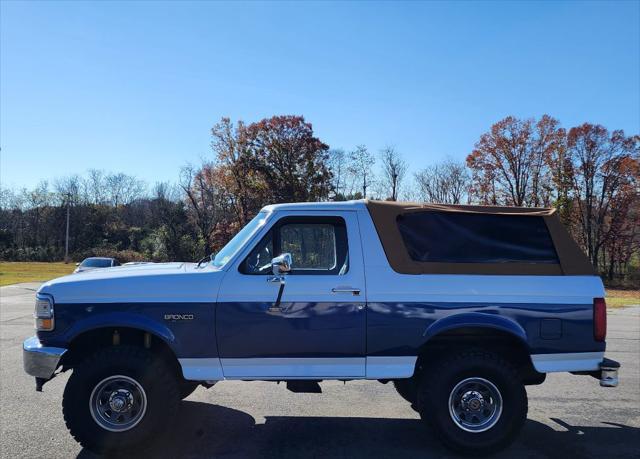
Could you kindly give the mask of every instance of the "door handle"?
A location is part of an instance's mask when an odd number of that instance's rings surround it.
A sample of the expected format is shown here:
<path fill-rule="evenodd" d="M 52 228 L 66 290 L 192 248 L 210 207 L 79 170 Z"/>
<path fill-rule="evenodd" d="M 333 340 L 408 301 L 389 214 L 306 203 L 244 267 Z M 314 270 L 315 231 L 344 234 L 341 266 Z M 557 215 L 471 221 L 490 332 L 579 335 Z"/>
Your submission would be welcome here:
<path fill-rule="evenodd" d="M 358 296 L 360 293 L 360 289 L 351 287 L 335 287 L 330 290 L 334 293 L 351 293 L 355 296 Z"/>

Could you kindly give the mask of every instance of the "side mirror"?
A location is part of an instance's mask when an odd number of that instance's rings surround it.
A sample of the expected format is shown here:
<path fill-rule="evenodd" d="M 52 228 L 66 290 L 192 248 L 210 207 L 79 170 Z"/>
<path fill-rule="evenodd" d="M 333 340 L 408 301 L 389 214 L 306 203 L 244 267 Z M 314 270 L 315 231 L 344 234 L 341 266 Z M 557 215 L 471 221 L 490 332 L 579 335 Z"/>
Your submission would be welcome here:
<path fill-rule="evenodd" d="M 272 259 L 271 262 L 272 269 L 275 276 L 280 276 L 287 273 L 291 271 L 292 263 L 292 257 L 290 253 L 284 253 L 279 256 Z"/>
<path fill-rule="evenodd" d="M 80 266 L 80 264 L 78 261 L 76 264 L 75 262 L 75 266 L 78 266 L 76 267 Z"/>

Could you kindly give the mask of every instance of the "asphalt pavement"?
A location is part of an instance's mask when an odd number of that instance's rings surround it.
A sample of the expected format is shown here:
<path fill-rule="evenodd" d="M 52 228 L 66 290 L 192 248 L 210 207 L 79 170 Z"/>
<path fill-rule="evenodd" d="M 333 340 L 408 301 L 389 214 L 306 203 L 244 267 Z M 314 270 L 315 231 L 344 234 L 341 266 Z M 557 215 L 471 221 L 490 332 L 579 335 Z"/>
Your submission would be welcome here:
<path fill-rule="evenodd" d="M 323 394 L 298 394 L 287 391 L 285 385 L 266 382 L 236 382 L 224 381 L 209 389 L 200 388 L 183 402 L 180 411 L 168 433 L 149 444 L 144 456 L 167 458 L 297 458 L 301 457 L 362 458 L 430 458 L 455 457 L 440 445 L 410 407 L 395 391 L 391 384 L 384 385 L 374 381 L 321 382 Z M 601 388 L 594 378 L 564 374 L 551 374 L 543 385 L 527 387 L 529 399 L 528 421 L 516 442 L 496 458 L 640 458 L 640 306 L 609 311 L 608 345 L 607 356 L 622 363 L 619 388 Z M 62 392 L 68 376 L 64 374 L 47 383 L 43 393 L 36 393 L 33 378 L 27 376 L 22 370 L 22 340 L 34 334 L 32 317 L 36 284 L 23 284 L 0 288 L 0 458 L 96 458 L 93 454 L 82 449 L 69 434 L 63 421 L 61 409 Z"/>

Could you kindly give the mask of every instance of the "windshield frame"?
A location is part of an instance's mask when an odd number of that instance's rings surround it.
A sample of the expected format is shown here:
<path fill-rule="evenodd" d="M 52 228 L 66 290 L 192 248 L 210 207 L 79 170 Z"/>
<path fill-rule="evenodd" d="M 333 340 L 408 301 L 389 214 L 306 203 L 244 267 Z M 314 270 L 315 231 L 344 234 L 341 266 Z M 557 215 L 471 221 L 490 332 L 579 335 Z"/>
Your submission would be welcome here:
<path fill-rule="evenodd" d="M 209 263 L 209 265 L 217 269 L 223 269 L 229 265 L 237 256 L 255 237 L 266 224 L 272 212 L 262 210 L 252 219 L 219 251 L 215 255 Z"/>

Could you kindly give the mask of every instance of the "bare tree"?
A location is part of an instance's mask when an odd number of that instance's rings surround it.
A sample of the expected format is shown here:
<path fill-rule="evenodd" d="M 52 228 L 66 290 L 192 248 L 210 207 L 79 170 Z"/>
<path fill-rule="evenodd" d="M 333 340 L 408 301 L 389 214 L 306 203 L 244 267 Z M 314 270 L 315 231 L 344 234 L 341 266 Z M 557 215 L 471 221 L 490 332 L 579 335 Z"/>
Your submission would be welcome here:
<path fill-rule="evenodd" d="M 230 221 L 229 214 L 233 211 L 226 206 L 230 201 L 224 188 L 220 184 L 220 169 L 210 163 L 203 163 L 201 167 L 197 169 L 190 165 L 182 168 L 180 185 L 186 196 L 187 206 L 192 220 L 200 235 L 205 242 L 210 253 L 217 249 L 213 234 L 226 222 Z"/>
<path fill-rule="evenodd" d="M 87 201 L 94 204 L 104 204 L 107 200 L 107 186 L 105 182 L 105 172 L 97 169 L 90 169 L 83 183 L 83 193 Z"/>
<path fill-rule="evenodd" d="M 347 164 L 347 157 L 344 150 L 340 149 L 333 149 L 328 151 L 329 157 L 328 166 L 332 173 L 332 186 L 335 200 L 344 200 L 347 193 L 347 181 L 348 177 Z"/>
<path fill-rule="evenodd" d="M 417 185 L 417 192 L 421 200 L 426 202 L 439 203 L 459 204 L 470 201 L 470 196 L 471 178 L 468 170 L 463 163 L 456 162 L 448 158 L 444 162 L 430 166 L 416 173 L 414 177 Z"/>
<path fill-rule="evenodd" d="M 355 183 L 359 183 L 358 187 L 361 191 L 363 199 L 367 197 L 367 193 L 373 182 L 373 173 L 372 169 L 375 163 L 375 158 L 367 149 L 366 145 L 358 145 L 354 151 L 350 152 L 350 163 L 348 167 L 348 171 Z"/>
<path fill-rule="evenodd" d="M 60 206 L 65 206 L 68 204 L 74 206 L 82 202 L 82 180 L 80 176 L 75 175 L 65 177 L 54 180 L 54 188 L 55 196 Z"/>
<path fill-rule="evenodd" d="M 141 197 L 145 191 L 145 186 L 143 182 L 133 176 L 122 173 L 112 173 L 105 176 L 105 183 L 107 187 L 107 193 L 109 197 L 109 201 L 114 207 L 118 207 L 118 205 L 128 204 Z"/>
<path fill-rule="evenodd" d="M 394 147 L 390 146 L 385 146 L 380 153 L 382 163 L 383 177 L 386 190 L 387 199 L 393 201 L 397 201 L 401 183 L 405 176 L 407 169 L 407 164 Z"/>

